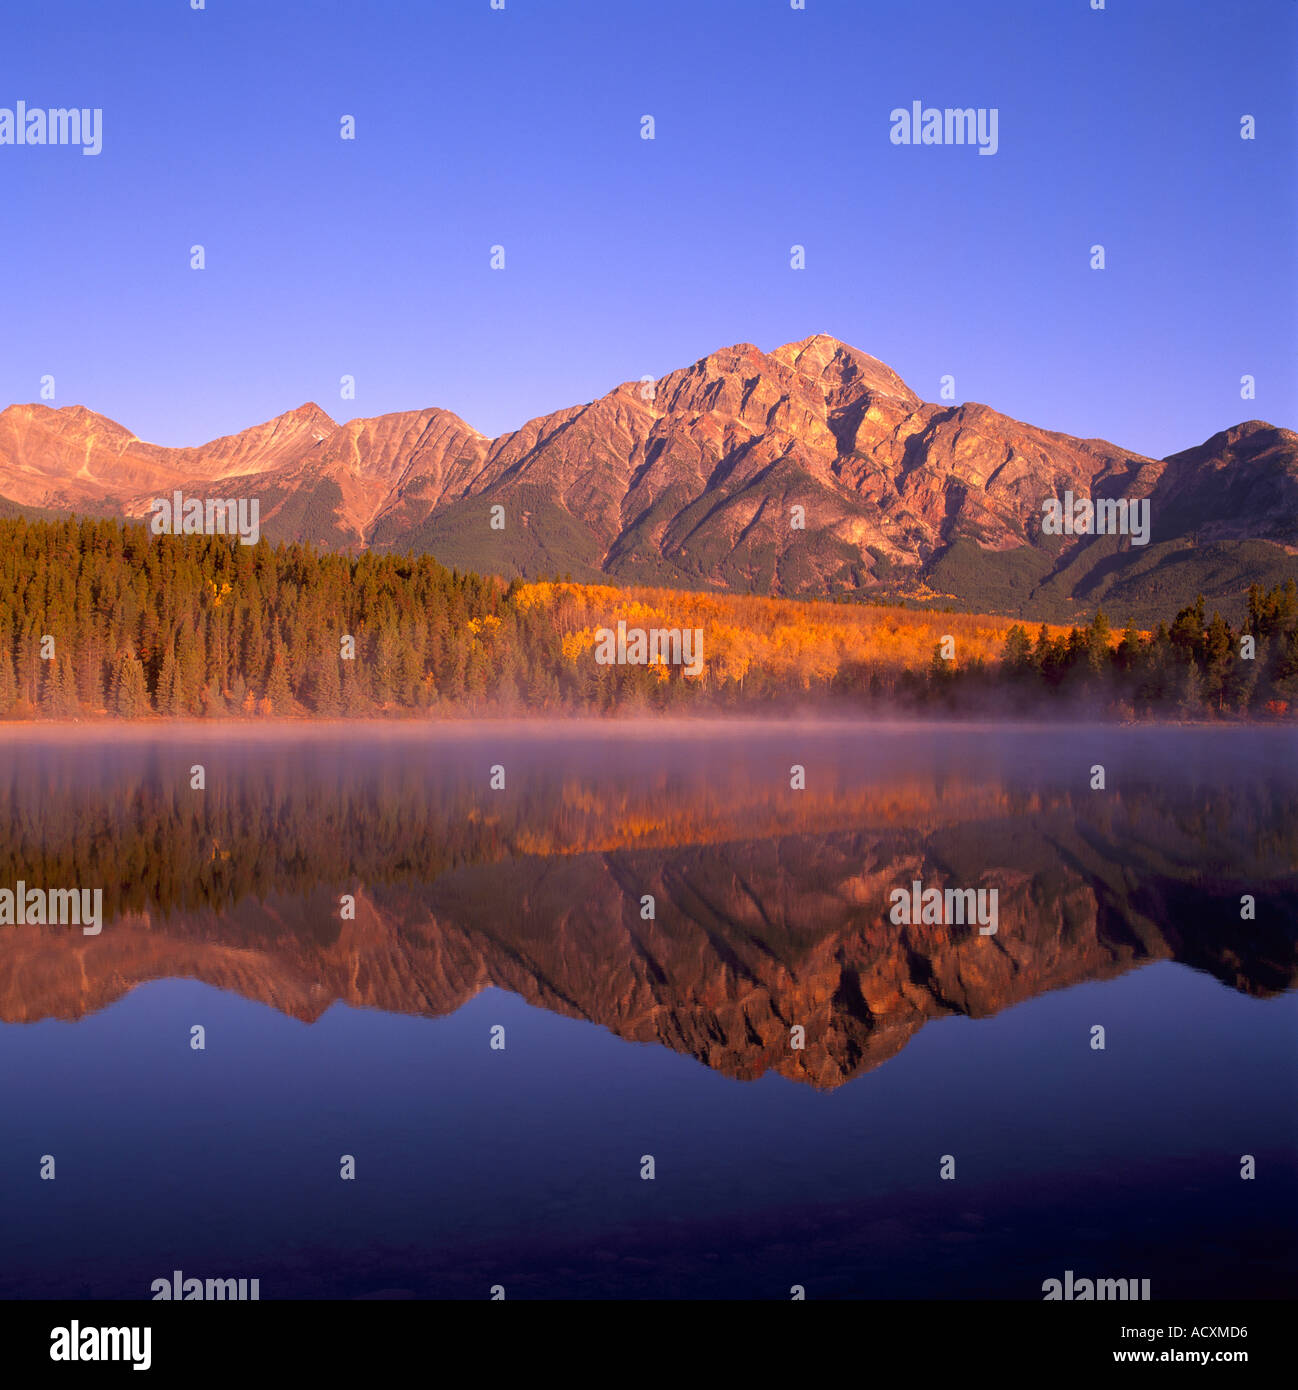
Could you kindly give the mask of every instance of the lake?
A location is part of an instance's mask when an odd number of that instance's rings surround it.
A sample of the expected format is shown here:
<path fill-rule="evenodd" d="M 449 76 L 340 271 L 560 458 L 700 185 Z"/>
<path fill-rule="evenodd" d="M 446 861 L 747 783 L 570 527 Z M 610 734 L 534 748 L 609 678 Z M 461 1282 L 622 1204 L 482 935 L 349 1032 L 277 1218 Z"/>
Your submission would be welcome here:
<path fill-rule="evenodd" d="M 1048 1278 L 1148 1278 L 1154 1299 L 1288 1297 L 1298 1290 L 1298 744 L 1284 728 L 1005 726 L 705 721 L 690 723 L 0 727 L 0 886 L 102 889 L 103 926 L 0 924 L 0 1297 L 148 1298 L 157 1279 L 257 1278 L 261 1298 L 666 1298 L 836 1298 L 1039 1299 Z M 996 903 L 995 928 L 912 912 L 923 886 Z"/>

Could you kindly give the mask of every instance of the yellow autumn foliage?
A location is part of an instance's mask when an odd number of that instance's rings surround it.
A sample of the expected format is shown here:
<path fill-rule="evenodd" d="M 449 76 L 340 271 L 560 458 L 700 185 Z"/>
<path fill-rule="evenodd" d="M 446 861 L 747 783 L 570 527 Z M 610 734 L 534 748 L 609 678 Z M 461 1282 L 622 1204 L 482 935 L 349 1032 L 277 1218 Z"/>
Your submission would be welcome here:
<path fill-rule="evenodd" d="M 987 615 L 931 612 L 811 601 L 557 582 L 525 583 L 515 597 L 520 608 L 550 610 L 559 629 L 564 660 L 576 664 L 592 650 L 599 628 L 615 629 L 620 620 L 630 628 L 702 628 L 705 675 L 713 683 L 742 682 L 749 670 L 758 669 L 799 682 L 804 689 L 830 681 L 845 667 L 864 665 L 882 672 L 920 669 L 928 665 L 935 647 L 945 635 L 955 638 L 955 667 L 979 658 L 991 662 L 1001 657 L 1007 633 L 1019 620 Z M 1046 625 L 1051 637 L 1067 635 L 1068 627 Z M 1024 623 L 1033 638 L 1040 624 Z"/>

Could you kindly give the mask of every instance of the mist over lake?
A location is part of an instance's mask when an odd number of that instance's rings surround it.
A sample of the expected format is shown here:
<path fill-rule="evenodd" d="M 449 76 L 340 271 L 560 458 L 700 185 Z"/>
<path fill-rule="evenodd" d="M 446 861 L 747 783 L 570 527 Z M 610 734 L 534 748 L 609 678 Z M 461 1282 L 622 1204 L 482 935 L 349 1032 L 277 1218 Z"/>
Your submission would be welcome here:
<path fill-rule="evenodd" d="M 527 1297 L 768 1297 L 907 1297 L 1041 1299 L 1042 1281 L 1065 1274 L 1150 1280 L 1153 1299 L 1274 1297 L 1298 1283 L 1291 1221 L 1297 1194 L 1298 759 L 1286 728 L 698 721 L 303 724 L 0 728 L 0 888 L 102 888 L 100 934 L 51 922 L 0 925 L 0 1185 L 1 1296 L 143 1298 L 172 1274 L 259 1279 L 260 1297 Z M 995 930 L 891 909 L 931 889 L 995 893 Z"/>

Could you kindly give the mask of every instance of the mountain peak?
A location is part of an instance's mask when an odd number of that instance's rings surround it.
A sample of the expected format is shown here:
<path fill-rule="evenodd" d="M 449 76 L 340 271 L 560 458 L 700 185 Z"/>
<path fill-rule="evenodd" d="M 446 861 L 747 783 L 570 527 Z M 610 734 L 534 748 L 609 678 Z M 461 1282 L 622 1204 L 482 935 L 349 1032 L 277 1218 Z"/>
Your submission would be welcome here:
<path fill-rule="evenodd" d="M 862 387 L 871 394 L 893 397 L 914 409 L 921 400 L 888 365 L 829 334 L 817 333 L 807 338 L 778 347 L 769 356 L 827 387 L 836 389 Z"/>
<path fill-rule="evenodd" d="M 284 412 L 281 418 L 302 417 L 314 418 L 321 417 L 333 424 L 332 418 L 314 401 L 307 401 L 297 408 Z"/>
<path fill-rule="evenodd" d="M 1262 420 L 1254 419 L 1240 422 L 1216 433 L 1202 443 L 1169 455 L 1165 461 L 1170 464 L 1185 461 L 1197 462 L 1211 457 L 1221 466 L 1231 461 L 1253 456 L 1275 448 L 1292 450 L 1298 443 L 1298 435 L 1291 431 Z"/>
<path fill-rule="evenodd" d="M 319 439 L 339 428 L 337 422 L 314 401 L 308 401 L 296 408 L 282 413 L 266 422 L 263 428 L 306 430 L 314 431 Z"/>
<path fill-rule="evenodd" d="M 748 342 L 742 342 L 714 350 L 695 363 L 695 368 L 702 368 L 706 371 L 723 373 L 739 370 L 760 370 L 765 356 L 755 344 Z"/>
<path fill-rule="evenodd" d="M 83 428 L 106 428 L 133 437 L 125 428 L 109 418 L 81 404 L 54 406 L 44 402 L 14 403 L 0 412 L 0 416 L 11 422 L 38 423 L 60 429 L 72 427 Z"/>
<path fill-rule="evenodd" d="M 1252 437 L 1260 438 L 1265 437 L 1268 443 L 1280 439 L 1291 440 L 1295 437 L 1293 432 L 1263 420 L 1251 419 L 1237 424 L 1223 432 L 1227 443 L 1236 444 L 1241 440 Z"/>
<path fill-rule="evenodd" d="M 801 340 L 785 344 L 775 350 L 772 355 L 792 354 L 796 356 L 811 352 L 824 355 L 825 361 L 839 351 L 855 352 L 857 350 L 832 335 L 824 333 L 815 333 Z"/>
<path fill-rule="evenodd" d="M 1187 591 L 1226 603 L 1250 577 L 1289 566 L 1298 535 L 1298 435 L 1262 421 L 1242 421 L 1195 448 L 1161 461 L 1017 421 L 972 401 L 954 409 L 921 400 L 888 365 L 828 333 L 818 332 L 767 351 L 739 341 L 653 379 L 627 381 L 593 403 L 561 408 L 491 441 L 448 410 L 426 408 L 337 423 L 313 400 L 235 434 L 183 449 L 143 443 L 119 425 L 81 406 L 16 405 L 0 413 L 0 504 L 143 515 L 151 499 L 177 488 L 201 493 L 220 479 L 224 496 L 260 496 L 267 537 L 308 540 L 338 549 L 424 550 L 462 568 L 508 575 L 550 574 L 809 596 L 840 592 L 950 593 L 1022 611 L 1028 601 L 1065 611 L 1097 597 L 1092 574 L 1103 574 L 1105 601 L 1145 593 L 1140 572 L 1098 571 L 1102 550 L 1078 539 L 1063 565 L 1038 542 L 1043 498 L 1054 494 L 1150 497 L 1159 543 L 1171 546 Z M 1197 547 L 1215 541 L 1272 543 L 1227 557 Z M 504 509 L 506 530 L 487 528 L 488 507 Z M 798 506 L 805 508 L 806 531 L 788 525 Z"/>

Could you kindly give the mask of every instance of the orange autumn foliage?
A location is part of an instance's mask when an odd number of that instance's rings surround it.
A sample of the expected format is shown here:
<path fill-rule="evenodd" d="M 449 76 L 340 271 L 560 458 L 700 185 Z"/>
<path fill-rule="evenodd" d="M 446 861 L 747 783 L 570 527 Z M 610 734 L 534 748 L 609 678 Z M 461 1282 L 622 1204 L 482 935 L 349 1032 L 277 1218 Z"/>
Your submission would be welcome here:
<path fill-rule="evenodd" d="M 999 661 L 1007 634 L 1018 620 L 1002 617 L 638 587 L 622 588 L 566 582 L 524 583 L 514 599 L 520 608 L 550 610 L 566 661 L 575 664 L 589 658 L 599 628 L 615 629 L 621 619 L 630 627 L 703 629 L 704 679 L 707 684 L 742 683 L 747 672 L 755 668 L 808 689 L 830 682 L 846 668 L 866 666 L 883 673 L 925 669 L 944 636 L 954 637 L 955 668 L 974 660 Z M 1051 637 L 1068 635 L 1068 627 L 1046 625 Z"/>

